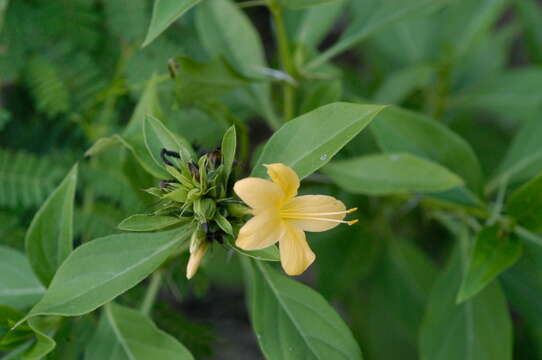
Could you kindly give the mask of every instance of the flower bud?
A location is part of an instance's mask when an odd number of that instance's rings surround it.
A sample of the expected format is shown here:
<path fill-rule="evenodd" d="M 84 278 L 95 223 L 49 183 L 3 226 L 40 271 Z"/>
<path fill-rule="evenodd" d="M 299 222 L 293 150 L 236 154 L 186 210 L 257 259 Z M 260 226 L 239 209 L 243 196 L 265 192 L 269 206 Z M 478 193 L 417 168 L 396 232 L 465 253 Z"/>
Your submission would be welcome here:
<path fill-rule="evenodd" d="M 208 247 L 208 243 L 204 241 L 193 251 L 191 253 L 187 267 L 186 274 L 187 279 L 191 279 L 196 273 L 203 258 Z"/>
<path fill-rule="evenodd" d="M 228 203 L 226 207 L 226 208 L 228 212 L 229 216 L 234 217 L 243 217 L 243 216 L 251 214 L 251 213 L 250 209 L 246 206 L 242 204 L 236 203 Z"/>
<path fill-rule="evenodd" d="M 209 198 L 202 198 L 194 200 L 193 205 L 194 213 L 202 219 L 211 219 L 214 217 L 216 210 L 216 206 L 215 201 Z"/>

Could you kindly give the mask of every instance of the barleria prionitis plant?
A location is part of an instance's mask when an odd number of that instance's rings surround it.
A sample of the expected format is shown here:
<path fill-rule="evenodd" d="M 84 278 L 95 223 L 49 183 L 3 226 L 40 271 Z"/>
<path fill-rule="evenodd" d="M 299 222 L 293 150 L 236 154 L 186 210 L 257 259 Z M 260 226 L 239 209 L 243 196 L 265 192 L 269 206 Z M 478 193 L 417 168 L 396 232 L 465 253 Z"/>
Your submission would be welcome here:
<path fill-rule="evenodd" d="M 542 359 L 542 125 L 541 63 L 542 7 L 536 0 L 72 0 L 68 1 L 0 0 L 0 359 L 100 360 L 105 359 L 170 359 L 533 360 Z"/>

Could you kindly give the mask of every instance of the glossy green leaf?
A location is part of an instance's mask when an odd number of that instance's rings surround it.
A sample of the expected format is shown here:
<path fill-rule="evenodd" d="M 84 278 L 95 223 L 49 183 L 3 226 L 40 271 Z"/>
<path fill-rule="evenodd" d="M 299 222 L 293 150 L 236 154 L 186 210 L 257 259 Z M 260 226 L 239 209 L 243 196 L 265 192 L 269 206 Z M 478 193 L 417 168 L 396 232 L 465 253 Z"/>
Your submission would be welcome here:
<path fill-rule="evenodd" d="M 377 120 L 372 123 L 370 128 L 374 135 L 380 147 L 387 152 L 408 152 L 434 161 L 446 167 L 463 178 L 469 187 L 476 192 L 480 189 L 482 178 L 481 168 L 477 158 L 470 145 L 462 138 L 441 124 L 423 115 L 395 107 L 388 107 L 379 115 Z"/>
<path fill-rule="evenodd" d="M 46 293 L 39 303 L 34 306 L 28 316 L 49 315 L 75 316 L 85 314 L 110 301 L 125 291 L 136 285 L 151 273 L 178 248 L 181 243 L 190 236 L 185 226 L 171 231 L 155 233 L 133 233 L 113 235 L 97 239 L 83 245 L 75 250 L 60 267 Z"/>
<path fill-rule="evenodd" d="M 542 231 L 542 173 L 515 191 L 508 200 L 506 208 L 509 214 L 516 218 L 520 223 L 530 230 L 537 232 Z"/>
<path fill-rule="evenodd" d="M 338 0 L 278 0 L 279 3 L 286 7 L 294 9 L 299 9 L 323 4 L 332 2 L 336 2 Z"/>
<path fill-rule="evenodd" d="M 187 349 L 172 336 L 161 330 L 147 317 L 135 310 L 109 302 L 104 308 L 98 328 L 86 351 L 85 358 L 89 360 L 95 359 L 114 360 L 126 359 L 131 360 L 161 359 L 166 360 L 190 360 L 194 358 Z"/>
<path fill-rule="evenodd" d="M 371 155 L 347 160 L 332 162 L 323 169 L 324 173 L 332 178 L 336 183 L 347 191 L 355 193 L 379 195 L 407 192 L 439 192 L 463 185 L 462 179 L 445 168 L 431 161 L 404 153 L 385 154 Z"/>
<path fill-rule="evenodd" d="M 307 65 L 307 69 L 314 69 L 321 65 L 331 58 L 365 40 L 376 32 L 381 30 L 408 17 L 424 15 L 439 8 L 448 1 L 444 0 L 390 0 L 386 1 L 378 0 L 369 0 L 371 1 L 353 2 L 352 20 L 346 31 L 342 35 L 338 41 L 313 60 Z"/>
<path fill-rule="evenodd" d="M 62 182 L 47 199 L 35 215 L 27 232 L 25 242 L 27 255 L 34 271 L 44 285 L 48 286 L 57 269 L 68 256 L 72 250 L 73 246 L 73 223 L 75 194 L 77 181 L 77 172 L 78 168 L 76 164 L 66 176 Z"/>
<path fill-rule="evenodd" d="M 210 99 L 219 97 L 226 94 L 230 91 L 239 87 L 249 84 L 249 79 L 241 75 L 234 69 L 223 59 L 219 58 L 207 63 L 200 63 L 186 57 L 177 57 L 173 59 L 173 66 L 170 61 L 170 67 L 175 66 L 172 70 L 176 80 L 178 97 L 181 101 L 191 103 L 189 102 L 207 101 Z"/>
<path fill-rule="evenodd" d="M 222 158 L 222 162 L 224 166 L 224 170 L 227 178 L 228 178 L 232 170 L 235 159 L 237 144 L 237 137 L 236 130 L 235 126 L 231 126 L 226 132 L 222 140 L 221 146 Z"/>
<path fill-rule="evenodd" d="M 196 27 L 201 41 L 208 54 L 214 58 L 222 56 L 240 72 L 247 77 L 262 77 L 262 72 L 267 66 L 262 43 L 256 30 L 247 15 L 230 0 L 205 0 L 196 10 Z M 249 89 L 252 99 L 247 105 L 260 114 L 266 117 L 273 126 L 278 127 L 280 123 L 276 117 L 270 97 L 270 84 L 262 83 L 250 85 Z"/>
<path fill-rule="evenodd" d="M 462 304 L 456 304 L 456 298 L 461 279 L 461 264 L 460 257 L 456 254 L 449 265 L 443 272 L 434 285 L 420 333 L 420 360 L 512 360 L 512 325 L 506 301 L 498 283 L 494 282 L 477 295 Z"/>
<path fill-rule="evenodd" d="M 199 3 L 202 0 L 155 0 L 151 21 L 145 40 L 142 46 L 147 46 L 164 31 L 176 20 L 182 16 L 186 12 Z"/>
<path fill-rule="evenodd" d="M 45 292 L 45 288 L 40 283 L 32 271 L 30 264 L 26 257 L 18 251 L 4 246 L 0 246 L 0 304 L 10 306 L 20 310 L 23 310 L 33 305 L 42 297 Z"/>
<path fill-rule="evenodd" d="M 179 153 L 183 161 L 190 161 L 194 159 L 195 155 L 189 143 L 183 138 L 176 135 L 166 128 L 166 127 L 160 120 L 148 115 L 143 124 L 143 133 L 145 144 L 149 153 L 154 161 L 159 167 L 164 165 L 160 155 L 161 152 L 164 148 L 170 151 L 174 151 Z"/>
<path fill-rule="evenodd" d="M 166 228 L 181 223 L 186 220 L 178 217 L 168 216 L 155 215 L 141 214 L 137 214 L 129 217 L 123 220 L 118 226 L 120 230 L 137 232 L 154 231 Z"/>
<path fill-rule="evenodd" d="M 252 172 L 254 176 L 265 177 L 265 169 L 262 164 L 281 162 L 293 168 L 300 178 L 304 178 L 328 163 L 335 154 L 367 126 L 385 107 L 376 105 L 363 105 L 351 103 L 333 103 L 319 108 L 313 111 L 298 117 L 288 122 L 277 131 L 266 144 Z"/>
<path fill-rule="evenodd" d="M 266 264 L 250 260 L 244 262 L 250 294 L 249 299 L 250 312 L 254 329 L 262 351 L 266 359 L 296 360 L 301 359 L 345 359 L 352 360 L 363 358 L 359 347 L 346 324 L 321 295 L 310 288 L 298 282 L 279 273 Z"/>
<path fill-rule="evenodd" d="M 457 302 L 462 302 L 477 294 L 495 279 L 499 274 L 512 265 L 520 258 L 522 251 L 522 244 L 515 235 L 503 233 L 498 225 L 484 228 L 476 236 L 474 247 L 470 255 L 466 272 L 457 297 Z"/>

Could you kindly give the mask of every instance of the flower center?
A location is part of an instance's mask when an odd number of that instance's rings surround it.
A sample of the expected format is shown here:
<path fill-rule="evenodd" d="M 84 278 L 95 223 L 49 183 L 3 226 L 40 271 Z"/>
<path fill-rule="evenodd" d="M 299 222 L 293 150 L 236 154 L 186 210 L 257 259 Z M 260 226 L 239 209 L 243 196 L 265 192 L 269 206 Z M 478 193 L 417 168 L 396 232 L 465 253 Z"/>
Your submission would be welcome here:
<path fill-rule="evenodd" d="M 340 223 L 344 223 L 350 225 L 352 225 L 358 222 L 358 219 L 348 221 L 336 219 L 329 216 L 335 215 L 348 214 L 358 210 L 356 208 L 352 208 L 344 211 L 332 212 L 304 212 L 288 210 L 281 210 L 280 213 L 281 218 L 285 219 L 306 220 L 312 220 L 329 222 Z"/>

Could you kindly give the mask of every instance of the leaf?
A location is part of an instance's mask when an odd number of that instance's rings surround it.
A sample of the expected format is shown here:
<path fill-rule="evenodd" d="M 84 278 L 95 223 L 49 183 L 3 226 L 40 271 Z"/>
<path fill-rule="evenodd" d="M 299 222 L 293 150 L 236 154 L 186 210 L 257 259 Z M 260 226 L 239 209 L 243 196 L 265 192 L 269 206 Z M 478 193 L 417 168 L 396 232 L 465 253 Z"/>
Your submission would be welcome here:
<path fill-rule="evenodd" d="M 173 62 L 172 69 L 177 85 L 178 96 L 181 101 L 189 103 L 204 101 L 222 96 L 235 89 L 249 84 L 249 79 L 241 75 L 234 69 L 223 59 L 219 58 L 207 63 L 200 63 L 186 57 L 177 57 L 172 60 Z"/>
<path fill-rule="evenodd" d="M 222 158 L 222 162 L 224 166 L 225 176 L 226 180 L 230 176 L 235 159 L 237 144 L 237 139 L 236 130 L 235 126 L 231 126 L 226 132 L 223 137 L 221 145 Z"/>
<path fill-rule="evenodd" d="M 304 178 L 328 163 L 333 156 L 368 125 L 385 106 L 373 105 L 363 105 L 351 103 L 333 103 L 319 108 L 313 111 L 298 117 L 286 123 L 272 136 L 265 146 L 252 172 L 252 176 L 264 176 L 265 170 L 262 164 L 275 163 L 280 162 L 294 169 L 300 178 Z"/>
<path fill-rule="evenodd" d="M 155 177 L 163 179 L 170 178 L 166 170 L 155 162 L 149 153 L 145 144 L 143 130 L 144 122 L 147 116 L 152 116 L 156 118 L 161 118 L 162 114 L 160 107 L 160 103 L 158 99 L 157 86 L 157 76 L 153 76 L 149 81 L 140 99 L 128 124 L 121 136 L 118 137 L 122 144 L 130 150 L 143 168 L 148 172 Z"/>
<path fill-rule="evenodd" d="M 57 269 L 68 256 L 72 250 L 73 246 L 73 218 L 78 166 L 76 164 L 66 176 L 62 182 L 48 198 L 36 214 L 33 219 L 27 232 L 25 242 L 27 254 L 33 269 L 35 273 L 44 285 L 48 286 Z"/>
<path fill-rule="evenodd" d="M 94 359 L 115 359 L 144 360 L 148 359 L 173 360 L 192 360 L 193 356 L 177 339 L 161 330 L 147 317 L 135 310 L 109 302 L 104 308 L 98 328 L 86 351 L 85 358 L 89 360 Z"/>
<path fill-rule="evenodd" d="M 267 66 L 263 47 L 257 31 L 252 24 L 249 18 L 233 3 L 229 0 L 205 0 L 196 10 L 196 26 L 200 40 L 210 57 L 215 58 L 222 56 L 242 74 L 247 77 L 256 78 L 261 78 L 264 70 Z M 273 126 L 278 128 L 280 123 L 275 114 L 271 100 L 269 83 L 262 82 L 257 84 L 250 85 L 249 91 L 253 100 L 246 104 L 255 111 L 266 117 Z"/>
<path fill-rule="evenodd" d="M 509 214 L 515 217 L 520 224 L 533 231 L 538 232 L 542 231 L 542 173 L 541 173 L 530 181 L 512 193 L 512 194 L 507 202 L 506 208 Z"/>
<path fill-rule="evenodd" d="M 249 300 L 250 312 L 254 329 L 262 351 L 266 359 L 296 360 L 301 359 L 362 359 L 361 351 L 352 334 L 341 318 L 325 300 L 322 296 L 310 288 L 277 272 L 265 264 L 251 260 L 243 262 L 245 269 L 248 274 L 249 288 Z"/>
<path fill-rule="evenodd" d="M 296 43 L 309 48 L 316 48 L 318 45 L 325 37 L 344 8 L 346 1 L 340 0 L 338 1 L 334 1 L 326 2 L 320 5 L 315 6 L 305 10 L 302 14 L 298 15 L 300 18 L 300 23 L 296 30 L 295 37 Z"/>
<path fill-rule="evenodd" d="M 378 103 L 397 104 L 401 103 L 413 90 L 426 88 L 433 80 L 435 75 L 435 71 L 434 67 L 426 65 L 416 65 L 394 72 L 389 75 L 378 89 L 374 96 L 374 100 Z"/>
<path fill-rule="evenodd" d="M 540 149 L 540 139 L 542 136 L 542 122 L 537 114 L 533 118 L 526 122 L 515 136 L 504 160 L 497 174 L 488 185 L 488 191 L 494 190 L 504 181 L 511 183 L 524 181 L 538 174 L 542 169 L 542 149 Z"/>
<path fill-rule="evenodd" d="M 438 9 L 448 1 L 442 0 L 437 1 L 431 0 L 393 0 L 391 1 L 371 0 L 370 1 L 354 2 L 354 6 L 352 20 L 350 24 L 339 40 L 310 62 L 306 67 L 307 70 L 315 69 L 333 57 L 366 39 L 375 33 L 393 24 L 412 16 L 419 16 Z"/>
<path fill-rule="evenodd" d="M 23 360 L 38 360 L 43 359 L 43 357 L 51 352 L 56 347 L 56 343 L 51 336 L 56 330 L 58 318 L 36 318 L 28 320 L 28 324 L 34 333 L 35 337 L 35 341 L 29 349 L 25 351 L 22 357 Z"/>
<path fill-rule="evenodd" d="M 510 118 L 512 119 L 521 120 L 529 116 L 538 109 L 542 102 L 542 94 L 532 91 L 542 80 L 542 69 L 536 66 L 531 66 L 513 70 L 509 70 L 497 76 L 493 76 L 483 82 L 470 87 L 450 98 L 450 106 L 462 109 L 467 109 L 471 108 L 484 110 L 488 110 L 497 115 L 506 119 Z"/>
<path fill-rule="evenodd" d="M 448 266 L 437 280 L 433 288 L 420 333 L 420 360 L 512 360 L 512 325 L 506 302 L 498 283 L 494 282 L 473 298 L 459 305 L 455 302 L 457 293 L 461 280 L 461 265 L 460 258 L 457 253 Z"/>
<path fill-rule="evenodd" d="M 30 318 L 40 315 L 52 315 L 75 316 L 87 313 L 110 301 L 125 291 L 136 285 L 151 273 L 177 249 L 179 245 L 190 236 L 185 226 L 171 231 L 155 233 L 134 234 L 130 233 L 108 236 L 94 240 L 81 246 L 74 251 L 59 268 L 49 288 L 40 302 L 33 307 L 26 318 Z"/>
<path fill-rule="evenodd" d="M 178 136 L 169 131 L 161 121 L 151 116 L 147 116 L 143 124 L 143 133 L 146 147 L 152 158 L 158 166 L 162 166 L 163 164 L 160 154 L 164 148 L 170 151 L 174 151 L 180 154 L 182 161 L 192 161 L 195 155 L 189 143 L 185 139 Z"/>
<path fill-rule="evenodd" d="M 526 41 L 526 45 L 533 61 L 541 65 L 542 61 L 542 51 L 539 45 L 542 41 L 542 28 L 540 25 L 542 22 L 542 10 L 539 5 L 535 0 L 522 0 L 524 1 L 515 2 L 514 4 L 517 10 L 517 13 L 524 26 L 525 30 L 524 30 Z"/>
<path fill-rule="evenodd" d="M 23 318 L 25 314 L 13 308 L 4 305 L 0 305 L 0 351 L 8 351 L 16 348 L 23 344 L 32 338 L 33 334 L 31 330 L 27 327 L 22 326 L 11 331 L 12 326 L 18 321 Z"/>
<path fill-rule="evenodd" d="M 278 0 L 279 3 L 288 8 L 297 9 L 305 8 L 332 2 L 336 2 L 338 0 Z"/>
<path fill-rule="evenodd" d="M 477 294 L 489 284 L 501 273 L 507 268 L 513 265 L 520 257 L 522 253 L 522 244 L 515 235 L 502 233 L 500 226 L 496 225 L 490 227 L 486 227 L 481 230 L 476 237 L 474 247 L 470 256 L 467 270 L 462 282 L 457 298 L 458 303 L 462 302 Z"/>
<path fill-rule="evenodd" d="M 166 228 L 181 223 L 186 220 L 178 217 L 168 216 L 155 215 L 141 214 L 135 214 L 123 220 L 118 226 L 120 230 L 137 232 L 154 231 Z"/>
<path fill-rule="evenodd" d="M 20 310 L 24 310 L 28 307 L 34 305 L 42 296 L 45 292 L 45 288 L 40 283 L 33 273 L 30 264 L 27 259 L 22 253 L 4 246 L 0 246 L 0 304 L 10 306 Z"/>
<path fill-rule="evenodd" d="M 151 22 L 146 37 L 142 45 L 144 47 L 151 43 L 156 38 L 176 20 L 182 16 L 186 12 L 199 3 L 202 0 L 155 0 Z"/>
<path fill-rule="evenodd" d="M 389 107 L 378 116 L 378 120 L 373 122 L 370 128 L 382 150 L 386 152 L 408 152 L 418 156 L 432 160 L 446 167 L 457 174 L 466 181 L 467 185 L 476 192 L 480 190 L 482 179 L 481 167 L 475 154 L 470 145 L 462 138 L 444 126 L 423 115 L 395 107 Z"/>
<path fill-rule="evenodd" d="M 241 254 L 252 258 L 257 260 L 266 261 L 280 261 L 280 254 L 278 248 L 274 245 L 260 250 L 250 251 L 244 250 L 235 246 L 235 239 L 228 237 L 225 243 L 228 247 Z"/>
<path fill-rule="evenodd" d="M 463 185 L 463 180 L 445 168 L 433 162 L 405 153 L 382 154 L 359 157 L 347 160 L 332 162 L 323 169 L 324 173 L 332 178 L 336 183 L 347 191 L 355 193 L 379 195 L 407 192 L 439 192 Z"/>
<path fill-rule="evenodd" d="M 507 298 L 510 302 L 513 308 L 518 311 L 527 322 L 538 324 L 542 324 L 542 301 L 539 294 L 542 294 L 542 247 L 525 241 L 524 248 L 524 253 L 520 260 L 512 267 L 502 274 L 503 284 Z"/>

